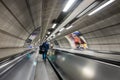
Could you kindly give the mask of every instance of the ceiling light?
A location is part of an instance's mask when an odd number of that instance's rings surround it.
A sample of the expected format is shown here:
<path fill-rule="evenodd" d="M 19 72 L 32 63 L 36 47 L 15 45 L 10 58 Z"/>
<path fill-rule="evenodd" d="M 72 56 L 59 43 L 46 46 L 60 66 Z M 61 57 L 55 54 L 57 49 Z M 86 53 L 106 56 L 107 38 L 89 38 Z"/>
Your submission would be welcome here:
<path fill-rule="evenodd" d="M 52 38 L 51 36 L 50 41 Z"/>
<path fill-rule="evenodd" d="M 52 35 L 52 38 L 55 38 L 55 35 Z"/>
<path fill-rule="evenodd" d="M 60 32 L 64 30 L 64 27 L 59 30 Z"/>
<path fill-rule="evenodd" d="M 63 8 L 63 12 L 67 12 L 70 7 L 72 6 L 75 1 L 76 0 L 68 0 L 68 1 L 64 9 Z"/>
<path fill-rule="evenodd" d="M 50 34 L 50 32 L 47 33 Z"/>
<path fill-rule="evenodd" d="M 72 25 L 66 28 L 67 30 L 73 27 Z"/>
<path fill-rule="evenodd" d="M 116 0 L 110 0 L 108 1 L 104 4 L 96 9 L 87 15 L 89 15 L 90 16 L 94 14 L 102 9 L 108 5 L 115 1 Z"/>
<path fill-rule="evenodd" d="M 55 37 L 55 35 L 52 36 Z"/>
<path fill-rule="evenodd" d="M 57 24 L 55 22 L 52 27 L 54 29 L 55 28 Z"/>
<path fill-rule="evenodd" d="M 58 33 L 59 36 L 61 33 Z"/>
<path fill-rule="evenodd" d="M 91 10 L 99 4 L 102 2 L 100 1 L 96 1 L 89 6 L 89 7 L 84 10 L 82 10 L 84 11 L 80 13 L 77 17 L 78 18 L 84 15 L 89 11 Z"/>

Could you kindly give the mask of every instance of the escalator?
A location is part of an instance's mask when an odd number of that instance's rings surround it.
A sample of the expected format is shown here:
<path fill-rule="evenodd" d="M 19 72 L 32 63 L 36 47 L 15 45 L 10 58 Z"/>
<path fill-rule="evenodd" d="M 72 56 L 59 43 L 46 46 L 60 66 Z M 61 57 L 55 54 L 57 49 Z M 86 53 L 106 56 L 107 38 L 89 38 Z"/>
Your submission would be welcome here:
<path fill-rule="evenodd" d="M 96 59 L 89 57 L 91 56 L 85 57 L 87 56 L 82 56 L 82 53 L 79 55 L 75 53 L 73 55 L 73 53 L 66 50 L 66 51 L 58 49 L 54 49 L 54 55 L 49 55 L 47 58 L 46 62 L 42 60 L 42 55 L 38 55 L 38 51 L 28 52 L 25 54 L 20 55 L 16 57 L 14 57 L 14 59 L 3 61 L 1 62 L 0 69 L 1 71 L 0 80 L 119 80 L 120 78 L 120 67 L 119 65 L 106 62 L 103 59 L 103 62 L 101 57 L 101 60 L 96 58 Z M 10 64 L 6 65 L 2 68 L 1 66 L 3 66 L 3 62 L 5 64 L 9 63 Z M 12 66 L 11 68 L 9 67 Z M 114 61 L 113 59 L 112 61 Z M 79 52 L 80 54 L 80 51 Z M 29 54 L 31 55 L 28 55 Z M 98 57 L 99 59 L 99 56 Z"/>
<path fill-rule="evenodd" d="M 54 72 L 54 71 L 48 61 L 44 62 L 41 57 L 41 54 L 38 58 L 37 60 L 37 55 L 38 55 L 36 51 L 32 51 L 30 52 L 26 52 L 26 53 L 15 57 L 15 55 L 13 59 L 6 61 L 2 61 L 0 67 L 0 80 L 59 80 L 57 76 Z"/>
<path fill-rule="evenodd" d="M 82 55 L 86 55 L 84 54 L 80 54 L 80 55 L 73 53 L 70 52 L 70 50 L 67 51 L 55 49 L 55 51 L 54 55 L 50 56 L 49 59 L 50 61 L 60 74 L 61 75 L 63 79 L 61 80 L 119 80 L 120 78 L 120 65 L 116 64 L 114 64 L 112 63 L 117 61 L 112 60 L 114 62 L 109 63 L 104 60 L 104 59 L 98 57 L 100 56 L 96 56 L 96 58 L 92 58 L 89 55 L 87 57 Z M 82 51 L 76 51 L 80 53 Z M 111 54 L 107 54 L 108 56 Z M 119 61 L 116 62 L 120 63 Z M 114 56 L 113 59 L 115 59 Z M 99 55 L 98 52 L 97 54 Z M 111 57 L 109 58 L 111 59 Z M 95 56 L 92 56 L 93 57 Z"/>

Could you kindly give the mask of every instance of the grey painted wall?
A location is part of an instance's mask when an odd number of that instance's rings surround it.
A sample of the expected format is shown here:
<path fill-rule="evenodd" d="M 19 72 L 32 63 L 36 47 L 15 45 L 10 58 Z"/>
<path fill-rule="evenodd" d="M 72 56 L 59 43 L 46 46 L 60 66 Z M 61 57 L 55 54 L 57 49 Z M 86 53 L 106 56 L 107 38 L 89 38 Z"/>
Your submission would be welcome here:
<path fill-rule="evenodd" d="M 120 14 L 116 14 L 118 15 L 114 15 L 110 17 L 96 23 L 92 25 L 87 27 L 86 29 L 82 30 L 83 34 L 83 35 L 85 38 L 87 40 L 89 49 L 97 50 L 101 50 L 116 51 L 120 51 Z"/>
<path fill-rule="evenodd" d="M 60 39 L 59 38 L 58 42 L 60 46 L 60 48 L 71 48 L 70 44 L 66 38 L 64 37 Z"/>

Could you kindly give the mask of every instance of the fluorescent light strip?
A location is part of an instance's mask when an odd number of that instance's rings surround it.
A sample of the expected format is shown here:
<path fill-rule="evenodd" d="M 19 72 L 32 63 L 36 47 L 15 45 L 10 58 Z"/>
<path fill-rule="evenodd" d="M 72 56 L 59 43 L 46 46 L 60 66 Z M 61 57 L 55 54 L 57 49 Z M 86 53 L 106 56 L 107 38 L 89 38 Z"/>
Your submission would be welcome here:
<path fill-rule="evenodd" d="M 55 37 L 55 35 L 52 36 Z"/>
<path fill-rule="evenodd" d="M 95 7 L 100 3 L 102 3 L 100 1 L 96 1 L 91 5 L 87 8 L 88 9 L 82 10 L 84 11 L 80 13 L 77 17 L 78 18 L 84 15 L 89 11 Z"/>
<path fill-rule="evenodd" d="M 53 34 L 51 38 L 55 38 L 55 34 L 54 36 Z"/>
<path fill-rule="evenodd" d="M 54 29 L 55 28 L 57 24 L 55 22 L 52 27 Z"/>
<path fill-rule="evenodd" d="M 67 12 L 70 7 L 72 6 L 75 1 L 76 0 L 69 0 L 66 5 L 64 9 L 63 8 L 63 12 Z"/>
<path fill-rule="evenodd" d="M 108 5 L 115 1 L 116 0 L 110 0 L 104 4 L 90 13 L 88 15 L 90 16 L 94 14 L 102 9 Z"/>
<path fill-rule="evenodd" d="M 58 35 L 61 35 L 61 33 L 58 33 Z"/>
<path fill-rule="evenodd" d="M 60 32 L 64 30 L 64 27 L 59 30 Z"/>
<path fill-rule="evenodd" d="M 72 25 L 66 28 L 67 30 L 73 27 Z"/>
<path fill-rule="evenodd" d="M 50 32 L 47 33 L 50 34 Z"/>

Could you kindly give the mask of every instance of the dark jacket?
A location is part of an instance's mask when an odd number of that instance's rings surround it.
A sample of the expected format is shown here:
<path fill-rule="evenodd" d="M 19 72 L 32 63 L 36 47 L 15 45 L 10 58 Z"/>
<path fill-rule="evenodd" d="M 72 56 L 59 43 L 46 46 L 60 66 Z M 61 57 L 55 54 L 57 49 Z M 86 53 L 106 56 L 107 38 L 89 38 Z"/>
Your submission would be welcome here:
<path fill-rule="evenodd" d="M 41 54 L 47 52 L 49 48 L 49 44 L 46 42 L 43 43 L 43 44 L 39 46 L 39 53 Z"/>
<path fill-rule="evenodd" d="M 49 48 L 49 46 L 48 42 L 44 42 L 42 45 L 42 49 L 43 47 L 46 53 L 47 52 Z"/>

